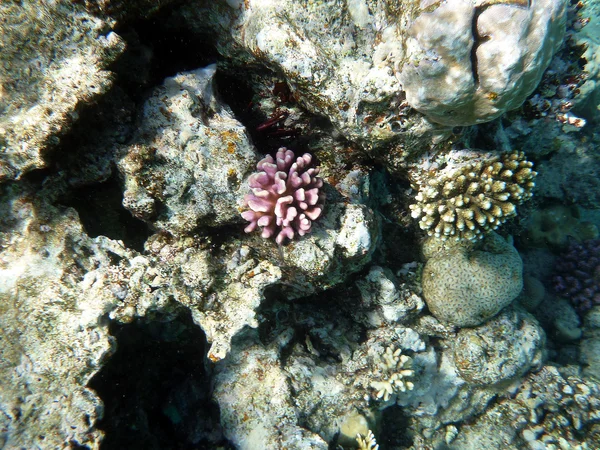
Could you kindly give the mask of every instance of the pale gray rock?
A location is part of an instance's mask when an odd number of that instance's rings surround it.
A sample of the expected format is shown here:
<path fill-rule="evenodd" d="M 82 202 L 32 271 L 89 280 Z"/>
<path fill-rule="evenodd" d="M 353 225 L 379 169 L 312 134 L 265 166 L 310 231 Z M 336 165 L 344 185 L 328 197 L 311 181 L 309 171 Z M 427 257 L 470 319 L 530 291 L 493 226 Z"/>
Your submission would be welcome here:
<path fill-rule="evenodd" d="M 447 125 L 468 125 L 490 121 L 505 112 L 521 105 L 537 86 L 552 57 L 562 43 L 565 31 L 567 2 L 563 0 L 537 0 L 524 5 L 519 1 L 501 3 L 484 1 L 466 2 L 459 0 L 448 0 L 430 11 L 422 12 L 409 27 L 409 37 L 407 41 L 407 62 L 399 73 L 409 104 L 432 120 Z"/>
<path fill-rule="evenodd" d="M 367 315 L 366 319 L 371 326 L 380 326 L 384 322 L 400 322 L 421 311 L 424 307 L 424 302 L 419 296 L 400 285 L 399 281 L 390 270 L 377 266 L 373 266 L 365 277 L 357 281 L 356 284 L 360 292 L 364 306 L 371 311 Z"/>
<path fill-rule="evenodd" d="M 74 209 L 52 207 L 39 200 L 34 192 L 7 184 L 1 188 L 0 208 L 5 212 L 0 220 L 0 323 L 2 342 L 0 349 L 0 443 L 1 448 L 67 448 L 74 445 L 90 448 L 99 448 L 103 434 L 96 426 L 103 413 L 103 405 L 96 393 L 87 387 L 87 383 L 102 367 L 114 348 L 113 338 L 109 335 L 108 322 L 102 318 L 117 306 L 127 289 L 127 279 L 145 268 L 147 261 L 118 242 L 101 236 L 91 240 L 84 232 Z"/>
<path fill-rule="evenodd" d="M 284 268 L 287 276 L 284 284 L 289 291 L 287 295 L 292 298 L 313 294 L 344 282 L 351 274 L 357 272 L 370 262 L 381 236 L 381 226 L 379 218 L 372 209 L 362 204 L 326 203 L 324 214 L 314 224 L 310 234 L 298 240 L 294 240 L 287 245 L 278 248 L 269 240 L 261 246 L 255 245 L 260 251 L 258 258 L 271 259 L 275 256 L 281 256 L 275 263 Z"/>
<path fill-rule="evenodd" d="M 320 436 L 300 426 L 293 394 L 288 379 L 288 374 L 280 365 L 280 354 L 276 344 L 266 348 L 254 339 L 249 339 L 245 345 L 221 363 L 216 366 L 214 382 L 214 397 L 219 404 L 221 420 L 225 435 L 240 450 L 267 449 L 277 450 L 282 448 L 326 450 L 329 445 Z"/>
<path fill-rule="evenodd" d="M 111 31 L 113 24 L 110 19 L 101 19 L 90 14 L 79 4 L 65 0 L 49 2 L 1 2 L 0 7 L 0 27 L 3 31 L 0 43 L 2 50 L 0 58 L 0 181 L 18 178 L 25 172 L 46 166 L 45 153 L 58 144 L 60 138 L 77 119 L 81 107 L 94 101 L 112 86 L 114 75 L 107 67 L 124 51 L 125 44 L 117 34 Z"/>
<path fill-rule="evenodd" d="M 454 343 L 454 362 L 461 377 L 473 385 L 490 385 L 517 380 L 528 371 L 541 367 L 544 360 L 545 333 L 535 318 L 526 312 L 515 308 L 507 308 L 500 314 L 479 327 L 460 330 Z M 498 339 L 498 335 L 502 335 L 504 339 Z"/>
<path fill-rule="evenodd" d="M 250 143 L 244 127 L 235 119 L 231 110 L 218 99 L 215 92 L 213 78 L 217 67 L 213 65 L 192 72 L 184 73 L 166 79 L 162 86 L 156 88 L 143 107 L 142 115 L 137 132 L 118 163 L 125 185 L 123 205 L 135 216 L 150 223 L 156 229 L 176 235 L 190 234 L 199 227 L 217 226 L 240 221 L 238 207 L 248 188 L 244 180 L 253 169 L 258 157 Z"/>

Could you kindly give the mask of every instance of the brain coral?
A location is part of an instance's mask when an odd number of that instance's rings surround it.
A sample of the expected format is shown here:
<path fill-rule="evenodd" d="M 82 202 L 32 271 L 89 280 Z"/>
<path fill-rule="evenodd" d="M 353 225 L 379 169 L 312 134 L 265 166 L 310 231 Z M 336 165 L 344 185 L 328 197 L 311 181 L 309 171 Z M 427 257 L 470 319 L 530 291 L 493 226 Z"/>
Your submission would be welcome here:
<path fill-rule="evenodd" d="M 487 232 L 496 229 L 507 220 L 516 215 L 516 206 L 531 198 L 534 185 L 533 179 L 538 174 L 532 170 L 533 164 L 526 160 L 523 152 L 511 152 L 481 160 L 468 161 L 458 166 L 448 166 L 441 170 L 432 171 L 433 175 L 426 177 L 417 183 L 418 192 L 415 198 L 417 203 L 410 206 L 412 218 L 419 219 L 419 227 L 426 231 L 429 236 L 436 236 L 444 240 L 448 238 L 475 240 L 479 239 Z"/>
<path fill-rule="evenodd" d="M 477 326 L 494 316 L 518 296 L 523 286 L 522 261 L 516 249 L 496 233 L 491 232 L 478 242 L 463 241 L 452 245 L 432 256 L 427 262 L 423 271 L 422 281 L 424 297 L 431 313 L 442 322 L 461 327 Z M 431 237 L 425 245 L 431 245 L 433 241 L 440 241 Z"/>
<path fill-rule="evenodd" d="M 312 156 L 307 153 L 295 159 L 294 152 L 285 148 L 280 148 L 274 160 L 269 154 L 257 164 L 258 172 L 250 176 L 249 184 L 252 189 L 252 193 L 245 196 L 245 203 L 250 209 L 242 213 L 242 217 L 251 223 L 244 229 L 248 233 L 253 231 L 258 227 L 262 227 L 262 238 L 268 238 L 275 236 L 277 244 L 282 244 L 286 238 L 293 239 L 296 232 L 301 237 L 311 231 L 312 222 L 322 214 L 325 196 L 321 189 L 324 181 L 318 176 L 319 168 L 311 167 Z"/>

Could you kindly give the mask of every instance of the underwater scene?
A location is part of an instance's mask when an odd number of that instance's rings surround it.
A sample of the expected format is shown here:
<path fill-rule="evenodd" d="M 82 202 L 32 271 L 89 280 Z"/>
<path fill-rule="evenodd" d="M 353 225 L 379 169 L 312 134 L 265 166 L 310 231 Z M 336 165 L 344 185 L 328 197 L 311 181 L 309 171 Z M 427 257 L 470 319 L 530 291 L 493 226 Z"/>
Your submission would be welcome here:
<path fill-rule="evenodd" d="M 136 450 L 600 450 L 600 0 L 0 0 L 0 450 Z"/>

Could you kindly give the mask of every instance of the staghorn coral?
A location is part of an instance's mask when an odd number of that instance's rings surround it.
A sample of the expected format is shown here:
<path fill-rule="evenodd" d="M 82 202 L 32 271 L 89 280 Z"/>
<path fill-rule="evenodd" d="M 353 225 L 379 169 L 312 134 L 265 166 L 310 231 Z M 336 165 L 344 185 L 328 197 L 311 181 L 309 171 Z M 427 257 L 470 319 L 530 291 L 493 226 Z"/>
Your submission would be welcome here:
<path fill-rule="evenodd" d="M 318 176 L 319 168 L 311 167 L 312 156 L 306 153 L 294 160 L 295 156 L 292 151 L 282 147 L 278 151 L 274 160 L 269 154 L 257 164 L 258 172 L 250 176 L 249 184 L 252 189 L 252 193 L 245 196 L 244 202 L 250 209 L 242 213 L 242 217 L 251 223 L 244 229 L 248 233 L 254 231 L 257 227 L 262 227 L 262 238 L 268 238 L 275 236 L 277 244 L 281 245 L 285 239 L 293 239 L 296 233 L 301 236 L 311 232 L 312 222 L 322 215 L 325 196 L 321 189 L 323 185 L 322 179 Z"/>
<path fill-rule="evenodd" d="M 556 264 L 556 272 L 553 278 L 554 291 L 559 295 L 570 299 L 577 311 L 582 315 L 594 306 L 600 305 L 600 239 L 593 239 L 579 243 L 573 242 L 566 251 L 562 253 Z"/>
<path fill-rule="evenodd" d="M 516 151 L 474 162 L 469 162 L 457 168 L 447 168 L 435 172 L 433 177 L 426 178 L 418 184 L 418 193 L 415 198 L 417 202 L 410 206 L 412 218 L 419 219 L 419 226 L 430 236 L 441 237 L 444 241 L 448 238 L 475 240 L 479 239 L 486 233 L 497 228 L 508 219 L 516 215 L 516 206 L 531 198 L 536 172 L 532 170 L 533 164 L 525 159 L 524 153 Z"/>

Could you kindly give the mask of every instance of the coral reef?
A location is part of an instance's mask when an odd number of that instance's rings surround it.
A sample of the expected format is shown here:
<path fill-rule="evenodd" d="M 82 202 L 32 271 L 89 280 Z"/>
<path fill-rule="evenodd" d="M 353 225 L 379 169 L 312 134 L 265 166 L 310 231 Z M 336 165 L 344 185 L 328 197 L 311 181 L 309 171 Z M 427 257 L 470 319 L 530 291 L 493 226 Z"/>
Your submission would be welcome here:
<path fill-rule="evenodd" d="M 531 198 L 536 174 L 532 169 L 533 164 L 526 160 L 523 152 L 512 152 L 478 161 L 473 158 L 462 164 L 449 164 L 441 170 L 435 172 L 433 176 L 416 181 L 418 192 L 415 198 L 417 203 L 410 206 L 412 218 L 419 219 L 419 226 L 430 236 L 449 238 L 474 240 L 479 239 L 489 231 L 496 229 L 507 220 L 516 215 L 516 206 Z"/>
<path fill-rule="evenodd" d="M 556 272 L 552 280 L 554 289 L 557 294 L 570 300 L 580 314 L 584 314 L 594 306 L 600 305 L 600 240 L 594 239 L 578 243 L 573 241 L 566 250 L 561 254 L 556 263 Z"/>
<path fill-rule="evenodd" d="M 479 325 L 495 315 L 518 296 L 523 286 L 522 261 L 515 247 L 494 232 L 487 234 L 479 243 L 461 242 L 442 250 L 427 260 L 422 276 L 423 294 L 430 312 L 441 321 L 460 327 Z M 434 246 L 435 238 L 430 238 L 429 246 Z"/>
<path fill-rule="evenodd" d="M 589 127 L 597 121 L 597 56 L 583 47 L 581 4 L 559 0 L 462 2 L 458 0 L 241 1 L 109 0 L 75 2 L 59 0 L 35 7 L 33 1 L 0 6 L 0 24 L 7 26 L 0 79 L 0 211 L 0 437 L 2 448 L 202 448 L 279 449 L 378 448 L 377 442 L 394 449 L 600 448 L 600 305 L 579 316 L 570 301 L 544 289 L 558 256 L 545 247 L 569 234 L 595 237 L 600 218 L 596 152 L 600 134 Z M 570 276 L 596 277 L 597 267 L 576 265 L 567 266 Z M 505 227 L 518 243 L 493 231 L 517 213 L 522 217 Z M 117 25 L 128 45 L 122 59 L 123 41 L 112 31 Z M 532 193 L 535 177 L 536 201 L 519 207 Z M 566 21 L 568 41 L 561 43 Z"/>
<path fill-rule="evenodd" d="M 295 158 L 293 151 L 281 147 L 274 158 L 268 155 L 257 164 L 258 172 L 250 176 L 248 182 L 252 190 L 252 194 L 247 194 L 244 199 L 245 204 L 251 209 L 242 213 L 242 217 L 251 223 L 244 229 L 248 233 L 260 227 L 262 231 L 261 236 L 265 238 L 275 237 L 275 241 L 280 245 L 287 239 L 291 240 L 296 235 L 303 236 L 311 231 L 312 222 L 319 218 L 323 211 L 325 196 L 322 190 L 323 180 L 317 176 L 320 168 L 311 166 L 312 156 L 308 154 Z"/>

